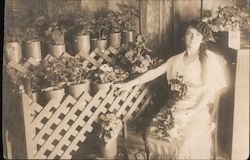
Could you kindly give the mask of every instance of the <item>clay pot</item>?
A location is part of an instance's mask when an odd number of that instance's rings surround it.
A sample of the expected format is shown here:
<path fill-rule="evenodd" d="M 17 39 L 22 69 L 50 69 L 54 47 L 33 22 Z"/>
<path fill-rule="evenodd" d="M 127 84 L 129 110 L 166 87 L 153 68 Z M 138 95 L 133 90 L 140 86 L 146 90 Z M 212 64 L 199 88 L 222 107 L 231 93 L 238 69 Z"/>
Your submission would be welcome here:
<path fill-rule="evenodd" d="M 122 36 L 122 41 L 123 43 L 130 42 L 135 42 L 136 38 L 136 36 L 135 31 L 123 31 Z"/>
<path fill-rule="evenodd" d="M 84 53 L 85 54 L 89 54 L 90 48 L 90 36 L 88 35 L 83 35 L 79 36 L 73 36 L 73 42 L 74 52 L 77 53 L 80 51 Z"/>
<path fill-rule="evenodd" d="M 107 40 L 108 39 L 102 39 L 100 40 L 96 38 L 92 39 L 91 40 L 91 47 L 92 49 L 90 50 L 94 50 L 95 48 L 99 48 L 102 52 L 106 52 L 104 51 L 106 50 L 108 45 Z"/>
<path fill-rule="evenodd" d="M 21 62 L 23 57 L 22 56 L 22 52 L 20 43 L 16 42 L 8 42 L 7 44 L 6 42 L 5 49 L 5 62 L 7 63 L 11 61 L 16 62 L 14 63 L 19 63 Z"/>
<path fill-rule="evenodd" d="M 68 93 L 73 97 L 76 99 L 77 99 L 81 96 L 83 92 L 87 92 L 89 89 L 89 82 L 85 82 L 87 83 L 79 84 L 78 84 L 67 86 L 67 93 Z"/>
<path fill-rule="evenodd" d="M 49 48 L 49 53 L 56 58 L 60 58 L 60 57 L 65 51 L 65 45 L 64 44 L 62 45 L 50 45 Z"/>
<path fill-rule="evenodd" d="M 114 33 L 110 34 L 110 45 L 114 47 L 116 49 L 120 48 L 121 44 L 121 33 Z"/>
<path fill-rule="evenodd" d="M 34 60 L 39 61 L 43 60 L 42 59 L 41 46 L 40 41 L 35 41 L 37 42 L 31 41 L 25 41 L 24 44 L 25 58 L 28 59 L 30 57 L 34 58 Z"/>

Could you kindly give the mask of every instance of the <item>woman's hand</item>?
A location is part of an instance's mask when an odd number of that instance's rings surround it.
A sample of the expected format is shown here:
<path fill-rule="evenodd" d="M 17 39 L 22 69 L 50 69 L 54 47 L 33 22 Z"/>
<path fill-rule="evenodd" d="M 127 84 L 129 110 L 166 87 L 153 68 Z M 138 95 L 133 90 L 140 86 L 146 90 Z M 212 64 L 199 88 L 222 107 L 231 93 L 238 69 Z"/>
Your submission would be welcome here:
<path fill-rule="evenodd" d="M 113 88 L 117 88 L 119 89 L 115 91 L 115 95 L 120 95 L 124 93 L 128 90 L 130 90 L 133 86 L 129 84 L 131 83 L 128 82 L 126 83 L 121 83 L 113 84 L 112 86 Z"/>

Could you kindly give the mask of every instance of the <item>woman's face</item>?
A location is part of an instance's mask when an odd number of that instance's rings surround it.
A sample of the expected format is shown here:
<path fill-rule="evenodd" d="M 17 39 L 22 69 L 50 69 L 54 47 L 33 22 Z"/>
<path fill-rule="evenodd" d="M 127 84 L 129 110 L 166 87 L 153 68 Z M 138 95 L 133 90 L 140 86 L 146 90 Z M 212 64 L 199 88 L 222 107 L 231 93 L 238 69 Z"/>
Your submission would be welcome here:
<path fill-rule="evenodd" d="M 185 34 L 185 42 L 186 48 L 193 49 L 197 49 L 199 48 L 203 38 L 202 34 L 198 32 L 195 28 L 189 27 L 188 27 Z"/>

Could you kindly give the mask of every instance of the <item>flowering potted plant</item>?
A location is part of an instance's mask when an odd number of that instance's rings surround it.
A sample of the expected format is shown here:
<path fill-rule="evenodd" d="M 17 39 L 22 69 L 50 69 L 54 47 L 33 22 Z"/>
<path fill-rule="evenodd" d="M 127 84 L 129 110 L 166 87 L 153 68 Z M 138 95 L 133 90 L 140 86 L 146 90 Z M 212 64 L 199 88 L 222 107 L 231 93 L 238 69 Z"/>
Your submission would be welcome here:
<path fill-rule="evenodd" d="M 83 65 L 82 60 L 83 62 L 83 58 L 79 56 L 80 57 L 62 57 L 58 60 L 62 61 L 65 65 L 65 70 L 67 87 L 67 92 L 75 98 L 79 98 L 81 94 L 85 91 L 88 91 L 89 87 L 89 82 L 87 78 L 87 71 Z"/>
<path fill-rule="evenodd" d="M 140 16 L 140 12 L 139 11 L 135 6 L 131 5 L 122 4 L 118 4 L 120 11 L 117 13 L 120 18 L 122 21 L 123 30 L 122 39 L 123 43 L 128 42 L 134 42 L 135 40 L 135 30 L 131 28 L 135 27 L 136 23 L 136 20 L 138 20 Z"/>
<path fill-rule="evenodd" d="M 233 6 L 226 6 L 224 7 L 219 7 L 216 17 L 208 21 L 208 25 L 209 23 L 211 27 L 213 32 L 214 32 L 214 37 L 216 41 L 222 45 L 231 47 L 232 48 L 239 49 L 240 47 L 240 24 L 242 19 L 240 10 L 237 7 Z"/>
<path fill-rule="evenodd" d="M 89 35 L 91 31 L 92 25 L 92 20 L 93 18 L 89 11 L 83 11 L 85 12 L 80 12 L 74 15 L 73 22 L 73 32 L 74 36 L 73 37 L 73 42 L 74 50 L 77 54 L 80 51 L 84 53 L 88 54 L 90 50 L 90 35 Z"/>
<path fill-rule="evenodd" d="M 98 119 L 98 122 L 100 129 L 99 135 L 100 139 L 100 156 L 104 158 L 115 158 L 117 154 L 117 138 L 119 133 L 123 126 L 121 120 L 117 118 L 115 114 L 111 113 L 106 113 L 108 114 L 103 115 L 105 114 L 100 115 Z"/>
<path fill-rule="evenodd" d="M 64 87 L 66 85 L 67 79 L 65 69 L 65 64 L 60 61 L 49 61 L 45 63 L 42 63 L 41 68 L 41 72 L 37 75 L 43 79 L 43 82 L 42 91 L 44 91 L 45 95 L 45 99 L 48 101 L 53 98 L 59 101 L 61 101 L 65 94 Z"/>
<path fill-rule="evenodd" d="M 89 79 L 91 79 L 91 83 L 90 85 L 91 87 L 90 94 L 93 95 L 99 90 L 106 86 L 110 85 L 112 83 L 116 82 L 120 82 L 126 79 L 129 75 L 129 73 L 125 71 L 121 68 L 118 66 L 116 66 L 112 67 L 106 64 L 104 64 L 98 69 L 93 71 L 88 74 Z"/>
<path fill-rule="evenodd" d="M 160 62 L 157 58 L 152 58 L 149 56 L 152 51 L 148 48 L 146 47 L 146 43 L 147 37 L 144 35 L 140 35 L 137 37 L 137 41 L 134 43 L 132 43 L 130 42 L 123 45 L 122 46 L 118 51 L 119 54 L 115 57 L 116 61 L 117 64 L 121 65 L 121 67 L 132 74 L 143 73 L 147 71 L 152 67 L 156 65 Z"/>

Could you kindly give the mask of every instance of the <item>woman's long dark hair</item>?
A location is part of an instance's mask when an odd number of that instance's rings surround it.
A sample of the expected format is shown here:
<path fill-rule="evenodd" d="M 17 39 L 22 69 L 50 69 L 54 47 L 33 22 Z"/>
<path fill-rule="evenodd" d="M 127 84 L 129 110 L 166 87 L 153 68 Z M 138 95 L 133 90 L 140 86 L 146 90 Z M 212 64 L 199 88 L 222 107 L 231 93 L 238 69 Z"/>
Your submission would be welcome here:
<path fill-rule="evenodd" d="M 210 28 L 207 23 L 196 20 L 195 21 L 191 21 L 186 28 L 191 27 L 195 29 L 200 33 L 202 34 L 203 38 L 203 40 L 200 46 L 199 51 L 199 59 L 201 63 L 201 78 L 203 83 L 205 83 L 206 77 L 205 77 L 207 70 L 206 66 L 207 60 L 207 52 L 206 54 L 207 47 L 206 42 L 211 38 L 212 32 Z"/>

